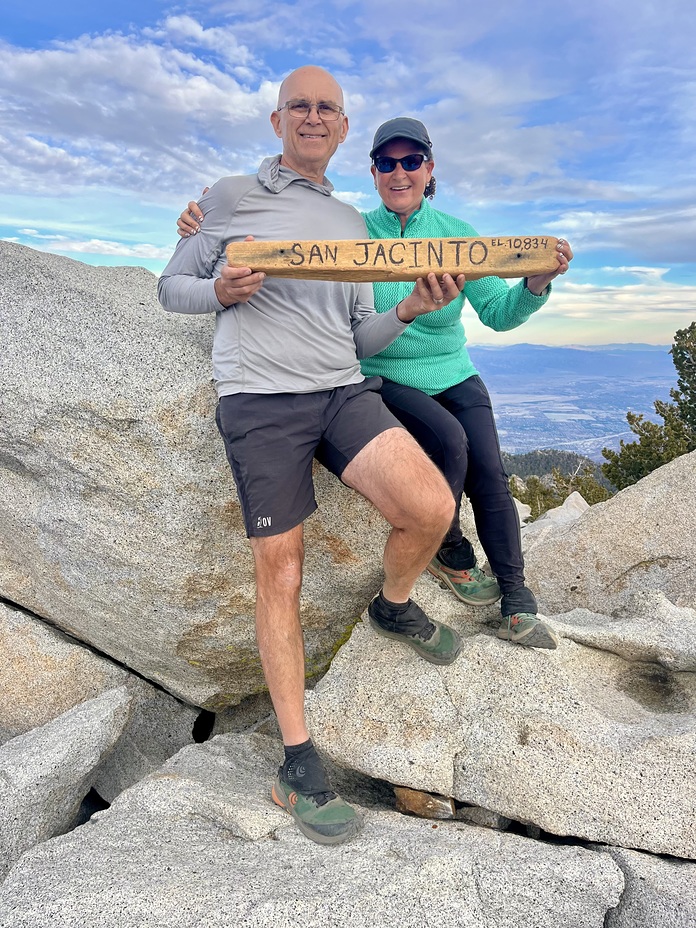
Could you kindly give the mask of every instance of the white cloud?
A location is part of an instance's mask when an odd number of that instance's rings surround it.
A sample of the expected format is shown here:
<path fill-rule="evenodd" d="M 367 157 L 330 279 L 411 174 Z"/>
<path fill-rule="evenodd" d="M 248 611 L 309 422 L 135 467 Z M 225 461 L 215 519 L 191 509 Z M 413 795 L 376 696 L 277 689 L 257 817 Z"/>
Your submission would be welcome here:
<path fill-rule="evenodd" d="M 639 278 L 644 284 L 656 286 L 663 284 L 663 278 L 668 272 L 669 268 L 628 266 L 621 267 L 605 267 L 600 269 L 602 272 L 609 273 L 613 276 L 618 274 L 623 275 L 633 275 Z"/>
<path fill-rule="evenodd" d="M 1 145 L 0 158 L 5 164 L 2 181 L 6 189 L 21 186 L 49 189 L 67 185 L 106 185 L 118 190 L 152 186 L 183 189 L 195 168 L 214 175 L 249 169 L 273 145 L 268 126 L 268 114 L 275 102 L 276 86 L 261 74 L 251 88 L 197 56 L 123 35 L 87 37 L 46 50 L 5 49 L 5 65 L 0 78 L 0 93 L 9 104 L 0 118 Z"/>
<path fill-rule="evenodd" d="M 355 63 L 352 55 L 347 49 L 340 47 L 324 47 L 322 54 L 322 61 L 324 66 L 330 69 L 335 68 L 347 69 L 352 67 Z"/>
<path fill-rule="evenodd" d="M 230 27 L 218 27 L 204 28 L 198 21 L 187 15 L 168 16 L 162 25 L 156 29 L 149 28 L 143 29 L 143 35 L 148 38 L 162 40 L 168 43 L 179 43 L 200 49 L 205 49 L 216 52 L 225 63 L 232 66 L 237 76 L 247 76 L 253 73 L 252 68 L 258 68 L 261 62 L 248 47 L 238 42 L 234 29 Z"/>
<path fill-rule="evenodd" d="M 164 248 L 144 243 L 135 245 L 114 241 L 107 241 L 95 239 L 83 241 L 76 241 L 58 236 L 37 236 L 41 241 L 40 250 L 56 253 L 70 253 L 138 258 L 150 260 L 166 261 L 172 256 L 172 247 Z"/>
<path fill-rule="evenodd" d="M 651 281 L 622 286 L 582 284 L 565 280 L 554 283 L 554 292 L 546 305 L 521 327 L 506 333 L 495 333 L 481 325 L 471 312 L 465 312 L 464 322 L 471 344 L 515 344 L 523 341 L 544 344 L 603 344 L 627 342 L 670 344 L 677 329 L 686 327 L 693 321 L 696 302 L 696 286 L 662 284 L 659 288 Z"/>
<path fill-rule="evenodd" d="M 358 209 L 365 209 L 369 208 L 369 203 L 371 199 L 369 195 L 363 192 L 357 191 L 342 191 L 337 189 L 333 192 L 336 198 L 353 206 Z"/>
<path fill-rule="evenodd" d="M 653 281 L 642 281 L 638 283 L 625 285 L 595 285 L 587 283 L 574 283 L 569 280 L 556 285 L 554 294 L 548 305 L 558 315 L 570 315 L 580 313 L 593 313 L 599 310 L 603 313 L 612 313 L 631 318 L 640 318 L 646 313 L 684 313 L 693 316 L 696 303 L 696 286 L 662 283 L 661 287 L 656 287 Z"/>
<path fill-rule="evenodd" d="M 588 210 L 562 212 L 558 218 L 547 223 L 547 230 L 566 236 L 572 243 L 576 251 L 594 252 L 619 248 L 632 251 L 637 259 L 651 261 L 663 261 L 672 263 L 693 262 L 696 237 L 696 204 L 656 204 L 633 209 L 618 209 L 614 213 L 607 210 L 592 211 Z"/>
<path fill-rule="evenodd" d="M 73 253 L 93 256 L 100 255 L 112 257 L 116 256 L 165 262 L 169 259 L 173 250 L 172 246 L 162 247 L 145 242 L 130 241 L 130 242 L 92 238 L 81 239 L 73 235 L 43 232 L 33 229 L 19 229 L 17 236 L 4 238 L 45 251 L 56 253 Z M 171 238 L 175 237 L 173 222 Z"/>

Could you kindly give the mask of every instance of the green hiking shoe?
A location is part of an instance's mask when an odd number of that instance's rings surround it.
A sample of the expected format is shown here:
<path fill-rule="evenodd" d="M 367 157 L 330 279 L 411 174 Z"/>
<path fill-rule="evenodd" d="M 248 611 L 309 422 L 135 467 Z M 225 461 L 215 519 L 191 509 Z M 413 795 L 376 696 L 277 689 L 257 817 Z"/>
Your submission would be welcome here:
<path fill-rule="evenodd" d="M 292 816 L 302 833 L 311 840 L 322 845 L 336 845 L 347 841 L 358 834 L 362 826 L 362 818 L 351 806 L 331 791 L 307 795 L 300 793 L 281 778 L 282 767 L 272 787 L 272 798 L 275 803 L 284 809 Z"/>
<path fill-rule="evenodd" d="M 399 641 L 411 647 L 419 656 L 433 664 L 446 665 L 453 663 L 459 655 L 462 642 L 457 632 L 449 626 L 429 619 L 416 603 L 409 599 L 406 612 L 392 616 L 387 615 L 378 602 L 379 593 L 368 606 L 368 617 L 373 628 L 379 635 Z"/>
<path fill-rule="evenodd" d="M 543 621 L 539 620 L 535 614 L 523 612 L 503 617 L 501 624 L 497 632 L 497 636 L 502 639 L 511 641 L 527 647 L 550 649 L 556 649 L 558 642 L 557 636 Z"/>
<path fill-rule="evenodd" d="M 487 576 L 476 566 L 463 570 L 457 570 L 447 566 L 435 555 L 426 569 L 440 581 L 442 587 L 451 590 L 458 599 L 467 604 L 477 606 L 489 605 L 496 602 L 500 599 L 501 593 L 496 579 Z"/>

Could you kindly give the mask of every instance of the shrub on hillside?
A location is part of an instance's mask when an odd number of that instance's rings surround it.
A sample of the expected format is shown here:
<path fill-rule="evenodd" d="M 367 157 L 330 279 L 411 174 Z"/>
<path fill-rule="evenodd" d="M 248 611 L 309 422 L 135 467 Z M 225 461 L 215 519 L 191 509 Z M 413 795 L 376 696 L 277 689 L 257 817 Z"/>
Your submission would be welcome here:
<path fill-rule="evenodd" d="M 672 402 L 655 401 L 654 406 L 656 414 L 663 420 L 661 425 L 629 411 L 626 416 L 630 429 L 637 436 L 637 440 L 626 444 L 622 439 L 618 452 L 606 448 L 601 452 L 608 462 L 601 465 L 606 478 L 619 489 L 632 485 L 656 469 L 683 454 L 696 450 L 696 322 L 692 322 L 689 327 L 677 331 L 670 352 L 678 375 L 677 386 L 670 391 Z"/>

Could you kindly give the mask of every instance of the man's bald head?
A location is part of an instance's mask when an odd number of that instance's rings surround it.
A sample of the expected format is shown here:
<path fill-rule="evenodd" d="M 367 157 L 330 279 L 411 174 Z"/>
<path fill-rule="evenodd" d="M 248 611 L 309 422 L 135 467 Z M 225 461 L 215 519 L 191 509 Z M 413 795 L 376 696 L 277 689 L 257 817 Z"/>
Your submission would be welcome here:
<path fill-rule="evenodd" d="M 306 65 L 296 69 L 286 76 L 280 86 L 278 100 L 278 107 L 282 107 L 290 99 L 302 98 L 313 99 L 319 95 L 324 99 L 337 103 L 343 108 L 344 100 L 342 89 L 334 77 L 323 68 L 313 65 Z"/>

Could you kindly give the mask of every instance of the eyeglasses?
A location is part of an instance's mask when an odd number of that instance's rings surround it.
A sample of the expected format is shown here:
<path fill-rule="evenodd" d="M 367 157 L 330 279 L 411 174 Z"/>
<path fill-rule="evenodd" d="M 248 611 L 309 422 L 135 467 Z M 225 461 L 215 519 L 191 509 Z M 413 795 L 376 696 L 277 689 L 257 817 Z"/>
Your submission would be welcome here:
<path fill-rule="evenodd" d="M 311 103 L 305 100 L 292 100 L 277 109 L 278 113 L 283 109 L 287 109 L 290 116 L 299 119 L 306 119 L 315 106 L 317 114 L 322 121 L 336 121 L 340 116 L 344 114 L 344 110 L 336 104 L 328 102 Z"/>
<path fill-rule="evenodd" d="M 426 155 L 418 153 L 405 156 L 402 158 L 396 158 L 385 156 L 377 156 L 372 160 L 378 172 L 383 173 L 392 173 L 396 168 L 397 164 L 401 164 L 404 170 L 408 172 L 412 172 L 418 170 L 426 159 Z"/>

